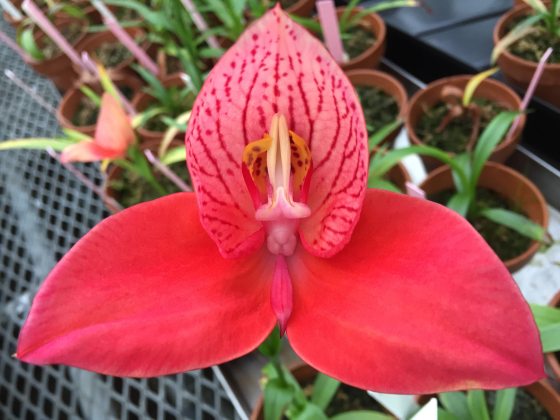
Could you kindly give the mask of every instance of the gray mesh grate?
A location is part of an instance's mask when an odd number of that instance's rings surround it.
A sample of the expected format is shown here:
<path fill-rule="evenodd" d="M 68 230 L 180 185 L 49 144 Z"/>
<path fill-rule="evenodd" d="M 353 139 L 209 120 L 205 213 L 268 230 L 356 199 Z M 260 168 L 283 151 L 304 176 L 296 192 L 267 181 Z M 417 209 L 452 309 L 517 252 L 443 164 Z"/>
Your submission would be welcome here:
<path fill-rule="evenodd" d="M 211 369 L 149 379 L 126 379 L 104 376 L 62 366 L 39 367 L 23 364 L 10 357 L 15 351 L 18 334 L 34 294 L 43 278 L 71 245 L 106 214 L 101 201 L 55 161 L 44 153 L 33 151 L 0 152 L 0 419 L 68 419 L 72 418 L 99 419 L 117 418 L 124 419 L 156 418 L 161 419 L 227 419 L 238 418 L 231 403 Z M 0 139 L 35 136 L 51 136 L 59 131 L 56 119 L 4 76 L 4 69 L 9 68 L 44 98 L 55 106 L 60 96 L 49 82 L 36 76 L 13 52 L 0 43 Z M 83 165 L 79 168 L 90 178 L 100 182 L 97 170 L 91 165 Z M 0 30 L 13 35 L 13 30 L 1 19 Z"/>

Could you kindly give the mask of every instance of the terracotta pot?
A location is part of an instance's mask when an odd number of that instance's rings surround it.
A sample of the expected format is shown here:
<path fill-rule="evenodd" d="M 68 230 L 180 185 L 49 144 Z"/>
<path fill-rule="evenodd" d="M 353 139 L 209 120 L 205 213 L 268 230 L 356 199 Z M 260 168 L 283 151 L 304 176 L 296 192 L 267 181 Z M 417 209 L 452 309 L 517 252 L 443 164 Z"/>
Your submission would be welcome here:
<path fill-rule="evenodd" d="M 102 187 L 106 197 L 110 197 L 118 202 L 120 202 L 119 194 L 110 187 L 111 182 L 117 179 L 122 175 L 123 169 L 120 167 L 112 165 L 109 169 L 105 178 L 104 179 Z M 161 137 L 160 139 L 152 140 L 146 142 L 140 145 L 141 151 L 149 150 L 157 156 L 159 147 L 161 142 Z M 110 201 L 103 199 L 104 203 L 108 210 L 113 214 L 119 213 L 120 209 L 114 207 Z M 178 147 L 185 144 L 181 141 L 173 140 L 169 147 L 171 148 Z"/>
<path fill-rule="evenodd" d="M 396 100 L 399 110 L 398 117 L 404 120 L 407 113 L 408 100 L 406 91 L 399 81 L 386 73 L 375 70 L 360 69 L 358 70 L 351 70 L 345 73 L 354 87 L 361 86 L 365 86 L 376 87 L 392 97 Z M 381 145 L 393 145 L 395 139 L 401 129 L 400 126 L 394 130 L 379 144 Z"/>
<path fill-rule="evenodd" d="M 309 17 L 312 13 L 314 9 L 315 4 L 315 0 L 300 0 L 285 10 L 287 13 L 303 17 Z"/>
<path fill-rule="evenodd" d="M 90 35 L 86 41 L 82 44 L 78 50 L 80 53 L 84 51 L 93 56 L 95 55 L 95 50 L 105 43 L 116 43 L 120 44 L 120 41 L 109 31 L 105 31 Z M 135 61 L 135 57 L 132 54 L 131 56 L 122 61 L 117 65 L 109 68 L 113 71 L 116 72 L 132 74 L 132 70 L 130 68 L 131 64 Z M 144 40 L 140 45 L 141 48 L 146 51 L 150 46 L 145 33 L 142 29 L 134 27 L 132 28 L 125 28 L 126 32 L 133 38 L 140 36 L 144 36 Z"/>
<path fill-rule="evenodd" d="M 137 112 L 141 112 L 148 108 L 150 104 L 154 101 L 154 97 L 145 92 L 141 91 L 133 98 L 132 105 Z M 140 137 L 141 142 L 153 141 L 156 140 L 161 141 L 164 134 L 163 132 L 149 130 L 142 127 L 138 127 L 137 131 Z M 184 82 L 181 77 L 181 73 L 176 73 L 165 77 L 160 81 L 165 88 L 176 86 L 184 86 Z M 184 134 L 179 132 L 174 138 L 178 140 L 183 140 Z"/>
<path fill-rule="evenodd" d="M 32 59 L 26 60 L 27 64 L 31 67 L 38 73 L 50 79 L 61 92 L 65 92 L 74 85 L 79 78 L 79 74 L 74 68 L 70 59 L 61 52 L 54 57 L 40 61 Z M 73 44 L 74 48 L 78 50 L 86 43 L 89 37 L 87 30 L 88 26 L 87 22 L 83 22 L 84 27 L 84 31 L 80 37 Z M 35 31 L 34 37 L 37 44 L 40 46 L 47 35 L 39 31 Z M 59 21 L 58 26 L 64 24 L 71 22 L 68 18 Z"/>
<path fill-rule="evenodd" d="M 560 361 L 554 352 L 545 354 L 545 357 L 552 371 L 556 381 L 560 382 Z M 554 307 L 560 309 L 560 290 L 552 299 L 549 304 L 549 306 Z M 558 412 L 560 413 L 560 409 Z"/>
<path fill-rule="evenodd" d="M 93 136 L 95 132 L 96 124 L 93 124 L 85 126 L 77 126 L 72 123 L 73 118 L 80 102 L 84 96 L 78 86 L 76 86 L 67 91 L 61 100 L 57 108 L 57 120 L 62 127 L 74 130 L 90 136 Z M 113 83 L 115 83 L 117 87 L 121 88 L 125 87 L 129 89 L 133 92 L 133 96 L 139 91 L 142 86 L 142 82 L 137 78 L 126 75 L 122 75 L 118 76 L 113 74 L 112 79 Z M 102 94 L 103 90 L 100 84 L 97 83 L 92 85 L 88 84 L 91 89 L 98 94 Z"/>
<path fill-rule="evenodd" d="M 459 88 L 463 90 L 472 76 L 468 75 L 461 75 L 440 79 L 428 85 L 423 89 L 414 94 L 409 103 L 408 114 L 405 121 L 405 125 L 408 137 L 412 145 L 422 145 L 423 143 L 419 137 L 415 134 L 415 128 L 426 110 L 430 108 L 441 101 L 443 88 L 450 85 Z M 504 84 L 492 79 L 485 79 L 478 87 L 475 92 L 474 97 L 487 99 L 495 102 L 511 110 L 519 110 L 521 105 L 521 100 L 517 94 L 510 88 Z M 526 116 L 522 114 L 518 125 L 513 134 L 499 144 L 490 156 L 491 161 L 503 163 L 515 150 L 518 143 L 526 121 Z M 434 158 L 421 156 L 424 163 L 428 169 L 433 169 L 442 165 L 440 161 Z"/>
<path fill-rule="evenodd" d="M 344 71 L 360 69 L 372 69 L 378 66 L 384 54 L 386 45 L 386 27 L 384 22 L 378 14 L 373 13 L 365 16 L 360 23 L 360 25 L 370 30 L 374 33 L 376 39 L 374 44 L 359 55 L 343 63 L 339 63 L 340 66 Z M 337 13 L 339 19 L 345 11 L 345 7 L 338 7 Z M 356 8 L 351 12 L 351 16 L 356 15 L 362 8 Z M 317 36 L 316 33 L 311 32 L 313 36 Z M 315 21 L 319 21 L 316 17 Z"/>
<path fill-rule="evenodd" d="M 523 387 L 522 388 L 540 403 L 541 406 L 545 409 L 552 419 L 556 420 L 560 420 L 560 396 L 557 391 L 553 388 L 547 380 L 545 379 Z M 420 395 L 416 397 L 419 404 L 423 405 L 429 402 L 432 397 L 438 397 L 435 395 Z"/>
<path fill-rule="evenodd" d="M 478 186 L 494 191 L 510 202 L 515 204 L 526 214 L 529 219 L 545 228 L 548 226 L 548 208 L 544 197 L 535 185 L 528 179 L 516 171 L 502 164 L 487 162 L 479 179 Z M 450 168 L 446 166 L 442 166 L 431 172 L 420 186 L 428 196 L 447 190 L 455 189 Z M 503 262 L 510 272 L 515 272 L 528 263 L 540 246 L 540 242 L 532 241 L 528 249 L 518 256 Z"/>
<path fill-rule="evenodd" d="M 499 66 L 507 81 L 524 89 L 527 88 L 536 69 L 538 63 L 523 59 L 505 50 L 499 57 L 497 61 Z M 560 107 L 560 63 L 546 64 L 539 83 L 536 89 L 536 95 L 557 107 Z M 506 28 L 511 21 L 521 16 L 528 14 L 531 9 L 528 5 L 523 5 L 514 8 L 501 17 L 494 28 L 493 37 L 495 45 L 506 33 Z"/>

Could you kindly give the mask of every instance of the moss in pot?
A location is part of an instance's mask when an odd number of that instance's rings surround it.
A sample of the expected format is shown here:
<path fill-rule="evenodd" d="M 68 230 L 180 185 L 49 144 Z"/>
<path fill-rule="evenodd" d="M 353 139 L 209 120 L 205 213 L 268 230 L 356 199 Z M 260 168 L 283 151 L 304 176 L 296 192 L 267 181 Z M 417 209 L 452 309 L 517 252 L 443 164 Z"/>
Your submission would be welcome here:
<path fill-rule="evenodd" d="M 382 89 L 370 86 L 357 86 L 356 89 L 361 102 L 369 137 L 378 131 L 384 126 L 391 123 L 396 120 L 399 114 L 399 107 L 395 98 L 387 93 Z"/>

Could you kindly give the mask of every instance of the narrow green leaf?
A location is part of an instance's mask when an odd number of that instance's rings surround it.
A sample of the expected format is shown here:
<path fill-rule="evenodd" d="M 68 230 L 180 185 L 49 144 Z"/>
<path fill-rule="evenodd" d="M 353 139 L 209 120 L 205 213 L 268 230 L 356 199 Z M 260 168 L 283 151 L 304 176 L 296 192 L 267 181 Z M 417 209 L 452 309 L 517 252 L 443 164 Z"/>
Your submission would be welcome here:
<path fill-rule="evenodd" d="M 472 157 L 472 168 L 471 185 L 476 185 L 481 172 L 486 162 L 495 148 L 506 134 L 512 122 L 520 113 L 513 111 L 504 111 L 493 118 L 481 135 L 476 144 Z"/>
<path fill-rule="evenodd" d="M 341 383 L 335 379 L 321 373 L 318 373 L 314 383 L 313 391 L 311 399 L 311 402 L 317 405 L 320 409 L 325 410 L 328 406 L 336 393 Z"/>
<path fill-rule="evenodd" d="M 303 410 L 294 413 L 294 415 L 290 417 L 295 420 L 327 420 L 327 418 L 323 411 L 319 407 L 312 403 L 308 402 L 304 404 Z"/>
<path fill-rule="evenodd" d="M 457 417 L 448 411 L 445 410 L 441 408 L 438 408 L 438 415 L 437 419 L 440 420 L 463 420 L 458 418 Z"/>
<path fill-rule="evenodd" d="M 403 193 L 395 184 L 382 178 L 371 178 L 371 176 L 368 180 L 368 188 L 372 188 L 384 190 L 393 192 L 398 193 Z"/>
<path fill-rule="evenodd" d="M 278 378 L 274 379 L 269 379 L 266 383 L 264 390 L 264 416 L 265 420 L 279 420 L 287 407 L 293 399 L 293 392 L 291 386 L 284 386 Z"/>
<path fill-rule="evenodd" d="M 438 398 L 445 409 L 456 418 L 460 420 L 468 420 L 470 419 L 468 403 L 467 402 L 467 397 L 464 392 L 446 392 L 438 395 Z"/>
<path fill-rule="evenodd" d="M 281 350 L 282 342 L 278 328 L 277 326 L 273 330 L 265 340 L 257 349 L 264 355 L 270 358 L 273 358 L 277 356 Z"/>
<path fill-rule="evenodd" d="M 468 195 L 472 193 L 471 176 L 472 171 L 471 164 L 471 156 L 467 153 L 454 156 L 453 160 L 456 166 L 452 169 L 452 176 L 456 190 L 459 193 Z M 456 169 L 460 167 L 460 170 Z"/>
<path fill-rule="evenodd" d="M 99 108 L 101 104 L 101 100 L 100 96 L 95 93 L 90 87 L 86 85 L 83 85 L 79 87 L 80 91 L 86 96 Z"/>
<path fill-rule="evenodd" d="M 61 151 L 65 148 L 72 144 L 76 144 L 76 141 L 69 139 L 36 138 L 29 138 L 27 139 L 17 139 L 4 141 L 0 142 L 0 150 L 28 149 L 45 150 L 48 148 L 51 148 L 56 151 Z"/>
<path fill-rule="evenodd" d="M 505 226 L 525 236 L 537 241 L 544 241 L 546 238 L 546 230 L 540 225 L 520 214 L 509 210 L 498 208 L 487 208 L 479 210 L 481 215 L 494 222 Z"/>
<path fill-rule="evenodd" d="M 92 140 L 91 136 L 69 128 L 62 128 L 62 130 L 66 136 L 67 136 L 69 141 L 73 141 L 76 142 L 86 140 Z"/>
<path fill-rule="evenodd" d="M 472 390 L 467 392 L 467 402 L 472 419 L 481 420 L 490 420 L 488 409 L 485 397 L 484 391 L 480 390 Z"/>
<path fill-rule="evenodd" d="M 511 417 L 514 408 L 517 388 L 512 388 L 496 391 L 496 400 L 495 405 L 493 411 L 493 420 L 509 420 Z"/>
<path fill-rule="evenodd" d="M 544 353 L 560 351 L 560 324 L 550 324 L 540 328 L 541 340 L 543 348 Z"/>
<path fill-rule="evenodd" d="M 450 199 L 446 205 L 449 208 L 453 210 L 462 216 L 466 218 L 471 203 L 471 199 L 467 192 L 463 192 L 461 193 L 455 193 Z"/>
<path fill-rule="evenodd" d="M 369 137 L 368 142 L 369 148 L 370 153 L 373 149 L 373 148 L 383 141 L 386 137 L 399 127 L 402 123 L 402 119 L 397 119 L 389 123 L 382 127 Z"/>
<path fill-rule="evenodd" d="M 164 165 L 169 166 L 175 163 L 182 162 L 186 161 L 186 150 L 184 146 L 177 146 L 179 147 L 172 148 L 166 151 L 164 155 L 160 160 Z"/>
<path fill-rule="evenodd" d="M 339 414 L 332 417 L 331 416 L 331 420 L 390 420 L 394 417 L 379 412 L 363 410 L 357 410 L 355 411 L 351 411 Z"/>
<path fill-rule="evenodd" d="M 35 41 L 33 34 L 33 28 L 25 28 L 21 33 L 19 37 L 19 42 L 21 46 L 25 51 L 30 56 L 34 59 L 40 61 L 45 59 L 45 56 Z"/>
<path fill-rule="evenodd" d="M 560 323 L 560 309 L 558 308 L 547 306 L 534 304 L 530 304 L 531 309 L 536 322 L 539 327 L 540 327 L 552 324 Z"/>

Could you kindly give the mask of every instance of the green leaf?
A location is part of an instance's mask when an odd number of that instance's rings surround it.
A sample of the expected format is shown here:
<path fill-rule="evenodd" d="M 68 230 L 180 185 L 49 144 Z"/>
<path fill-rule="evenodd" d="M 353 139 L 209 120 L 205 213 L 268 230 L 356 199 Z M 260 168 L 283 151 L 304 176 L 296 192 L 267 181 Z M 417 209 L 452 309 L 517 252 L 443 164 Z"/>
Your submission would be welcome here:
<path fill-rule="evenodd" d="M 437 419 L 440 420 L 461 420 L 463 419 L 458 419 L 456 416 L 449 412 L 441 408 L 438 408 L 438 415 Z"/>
<path fill-rule="evenodd" d="M 496 400 L 493 411 L 493 420 L 509 420 L 511 417 L 514 408 L 517 388 L 511 388 L 507 389 L 496 391 Z"/>
<path fill-rule="evenodd" d="M 62 128 L 62 130 L 66 136 L 67 136 L 69 141 L 73 141 L 76 142 L 86 140 L 92 140 L 91 136 L 88 135 L 80 132 L 76 130 L 68 128 Z"/>
<path fill-rule="evenodd" d="M 546 238 L 546 230 L 540 225 L 520 214 L 509 210 L 498 208 L 486 208 L 479 211 L 481 215 L 494 222 L 505 226 L 525 236 L 537 241 L 544 241 Z"/>
<path fill-rule="evenodd" d="M 49 138 L 30 138 L 26 139 L 17 139 L 4 141 L 0 142 L 0 151 L 5 150 L 24 149 L 47 150 L 49 147 L 56 151 L 61 151 L 70 145 L 74 144 L 77 142 L 71 139 Z"/>
<path fill-rule="evenodd" d="M 90 87 L 86 85 L 83 85 L 79 87 L 80 91 L 87 97 L 99 108 L 101 104 L 101 100 L 100 96 L 95 93 Z"/>
<path fill-rule="evenodd" d="M 560 351 L 560 324 L 550 324 L 552 325 L 547 325 L 540 328 L 541 340 L 543 348 L 544 353 Z"/>
<path fill-rule="evenodd" d="M 257 349 L 264 355 L 270 358 L 273 358 L 279 355 L 282 345 L 282 340 L 279 331 L 278 327 L 275 327 L 269 335 L 265 340 Z"/>
<path fill-rule="evenodd" d="M 336 393 L 341 383 L 335 379 L 321 373 L 318 373 L 314 383 L 312 396 L 311 397 L 311 402 L 317 405 L 320 409 L 325 410 L 328 406 Z"/>
<path fill-rule="evenodd" d="M 294 420 L 327 420 L 327 418 L 323 411 L 319 407 L 312 403 L 306 402 L 302 410 L 295 412 L 291 418 Z"/>
<path fill-rule="evenodd" d="M 489 415 L 488 408 L 486 403 L 484 391 L 480 390 L 472 390 L 467 392 L 467 402 L 469 409 L 472 418 L 478 420 L 490 420 Z"/>
<path fill-rule="evenodd" d="M 373 149 L 373 148 L 383 141 L 386 137 L 399 127 L 402 123 L 402 119 L 397 119 L 389 123 L 382 127 L 369 137 L 368 142 L 369 148 L 370 153 Z"/>
<path fill-rule="evenodd" d="M 531 309 L 536 322 L 539 327 L 552 324 L 560 323 L 560 309 L 553 307 L 541 305 L 534 304 L 530 304 Z"/>
<path fill-rule="evenodd" d="M 456 190 L 459 193 L 470 195 L 473 190 L 471 183 L 471 172 L 472 172 L 470 156 L 467 152 L 462 154 L 456 155 L 453 159 L 454 164 L 456 165 L 452 170 L 452 176 Z"/>
<path fill-rule="evenodd" d="M 467 402 L 467 397 L 464 392 L 446 392 L 438 395 L 438 398 L 445 409 L 456 418 L 460 420 L 468 420 L 470 419 L 468 403 Z"/>
<path fill-rule="evenodd" d="M 465 192 L 455 193 L 450 199 L 446 205 L 449 208 L 453 210 L 462 216 L 466 218 L 471 202 L 471 198 L 469 194 Z"/>
<path fill-rule="evenodd" d="M 186 150 L 184 146 L 180 146 L 173 148 L 169 149 L 160 160 L 164 165 L 169 166 L 175 163 L 182 162 L 186 161 Z"/>
<path fill-rule="evenodd" d="M 520 113 L 513 111 L 504 111 L 493 118 L 481 135 L 476 144 L 472 157 L 472 166 L 471 185 L 473 186 L 477 184 L 481 172 L 485 164 L 492 152 L 506 134 L 513 121 Z"/>
<path fill-rule="evenodd" d="M 395 184 L 382 178 L 369 178 L 368 181 L 368 188 L 372 188 L 384 190 L 393 192 L 398 193 L 403 193 Z"/>
<path fill-rule="evenodd" d="M 393 419 L 393 417 L 379 412 L 363 410 L 357 410 L 355 411 L 351 411 L 339 414 L 332 417 L 331 416 L 331 420 L 388 420 Z"/>
<path fill-rule="evenodd" d="M 264 416 L 265 420 L 279 420 L 286 409 L 294 397 L 292 387 L 283 385 L 277 377 L 276 379 L 271 379 L 267 381 L 264 390 Z"/>
<path fill-rule="evenodd" d="M 21 46 L 29 56 L 38 61 L 44 60 L 45 56 L 35 41 L 33 34 L 33 27 L 27 28 L 22 31 L 19 37 L 19 42 Z"/>

